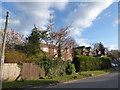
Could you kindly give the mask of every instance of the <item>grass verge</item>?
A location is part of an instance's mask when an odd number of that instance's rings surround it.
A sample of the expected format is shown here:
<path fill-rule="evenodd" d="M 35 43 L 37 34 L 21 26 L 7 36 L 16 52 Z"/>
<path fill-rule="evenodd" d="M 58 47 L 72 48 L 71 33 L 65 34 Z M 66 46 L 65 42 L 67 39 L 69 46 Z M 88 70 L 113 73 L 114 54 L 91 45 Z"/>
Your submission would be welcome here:
<path fill-rule="evenodd" d="M 95 76 L 109 72 L 112 72 L 116 70 L 112 68 L 108 68 L 110 69 L 100 70 L 92 71 L 88 71 L 80 72 L 79 75 L 82 75 L 88 77 L 91 75 L 89 74 L 93 74 L 93 76 Z"/>
<path fill-rule="evenodd" d="M 57 82 L 63 82 L 72 80 L 77 79 L 81 79 L 87 77 L 91 76 L 90 75 L 90 74 L 94 74 L 92 75 L 95 76 L 109 72 L 111 72 L 115 71 L 115 70 L 111 68 L 111 69 L 102 70 L 92 71 L 87 71 L 81 72 L 77 74 L 71 75 L 67 75 L 56 77 L 51 78 L 53 79 L 43 79 L 33 80 L 19 81 L 4 82 L 3 83 L 2 87 L 3 89 L 8 88 L 17 88 L 29 85 L 39 84 L 43 85 Z"/>

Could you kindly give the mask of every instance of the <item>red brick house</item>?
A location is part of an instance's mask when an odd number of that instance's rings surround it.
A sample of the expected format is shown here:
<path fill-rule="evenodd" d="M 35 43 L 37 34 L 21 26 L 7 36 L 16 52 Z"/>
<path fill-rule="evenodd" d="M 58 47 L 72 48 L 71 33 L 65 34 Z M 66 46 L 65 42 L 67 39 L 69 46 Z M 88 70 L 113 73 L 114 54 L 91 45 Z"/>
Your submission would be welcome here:
<path fill-rule="evenodd" d="M 52 44 L 47 44 L 44 43 L 40 44 L 41 51 L 42 50 L 45 52 L 49 53 L 52 57 L 52 59 L 56 59 L 58 56 L 57 57 L 58 53 L 57 50 L 57 46 Z M 73 56 L 72 57 L 73 53 L 73 49 L 71 48 L 62 48 L 61 50 L 62 56 L 61 54 L 61 59 L 64 61 L 68 60 L 72 60 Z"/>

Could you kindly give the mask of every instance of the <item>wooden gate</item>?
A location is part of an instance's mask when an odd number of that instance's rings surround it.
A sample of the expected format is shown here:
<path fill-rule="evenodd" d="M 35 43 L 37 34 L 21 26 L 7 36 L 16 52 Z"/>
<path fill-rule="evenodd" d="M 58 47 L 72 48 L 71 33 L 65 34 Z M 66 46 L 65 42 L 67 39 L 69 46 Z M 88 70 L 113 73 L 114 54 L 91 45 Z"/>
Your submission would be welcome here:
<path fill-rule="evenodd" d="M 41 77 L 43 77 L 44 79 L 45 75 L 45 71 L 41 68 L 39 68 L 41 67 L 37 65 L 33 65 L 32 63 L 25 63 L 24 62 L 23 67 L 21 71 L 21 75 L 24 80 L 28 80 L 39 79 Z"/>

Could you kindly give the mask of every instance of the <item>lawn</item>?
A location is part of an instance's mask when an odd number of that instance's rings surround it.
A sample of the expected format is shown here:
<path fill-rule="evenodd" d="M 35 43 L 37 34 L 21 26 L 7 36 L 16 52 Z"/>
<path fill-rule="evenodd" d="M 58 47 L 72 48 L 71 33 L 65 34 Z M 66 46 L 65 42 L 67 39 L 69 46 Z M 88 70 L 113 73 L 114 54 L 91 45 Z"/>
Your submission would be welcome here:
<path fill-rule="evenodd" d="M 3 90 L 5 88 L 17 88 L 29 85 L 38 84 L 40 84 L 42 87 L 42 85 L 46 85 L 52 83 L 59 82 L 63 82 L 76 79 L 81 79 L 87 77 L 89 77 L 91 73 L 92 75 L 93 73 L 93 77 L 94 76 L 107 73 L 108 72 L 112 72 L 116 70 L 112 69 L 105 69 L 107 70 L 103 70 L 91 71 L 87 71 L 81 72 L 77 74 L 71 75 L 67 75 L 51 78 L 53 79 L 43 79 L 33 80 L 19 81 L 4 82 L 3 83 L 3 87 L 2 85 Z"/>
<path fill-rule="evenodd" d="M 112 72 L 116 70 L 112 68 L 103 70 L 91 71 L 87 71 L 81 72 L 78 74 L 88 77 L 91 75 L 89 74 L 93 74 L 93 76 L 95 76 L 109 72 Z"/>
<path fill-rule="evenodd" d="M 5 88 L 17 88 L 29 85 L 38 84 L 42 84 L 40 85 L 47 84 L 57 82 L 57 81 L 50 79 L 40 79 L 36 80 L 31 80 L 19 81 L 15 81 L 7 82 L 3 82 L 2 88 L 4 89 Z"/>

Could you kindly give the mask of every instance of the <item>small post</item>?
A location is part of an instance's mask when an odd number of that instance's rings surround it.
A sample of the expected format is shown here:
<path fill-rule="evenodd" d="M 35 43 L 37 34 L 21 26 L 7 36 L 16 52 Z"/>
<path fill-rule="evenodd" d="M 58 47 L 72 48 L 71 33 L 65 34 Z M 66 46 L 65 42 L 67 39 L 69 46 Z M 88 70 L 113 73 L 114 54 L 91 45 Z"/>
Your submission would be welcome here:
<path fill-rule="evenodd" d="M 0 64 L 0 73 L 1 71 L 0 75 L 1 73 L 1 79 L 0 77 L 1 81 L 0 84 L 1 82 L 1 86 L 2 86 L 2 82 L 3 70 L 4 63 L 5 55 L 5 50 L 6 38 L 6 34 L 8 26 L 8 16 L 9 12 L 5 13 L 8 15 L 6 15 L 6 19 L 4 31 L 3 35 L 4 33 L 3 38 L 2 49 L 1 53 Z M 3 87 L 1 87 L 1 88 L 2 88 Z"/>

